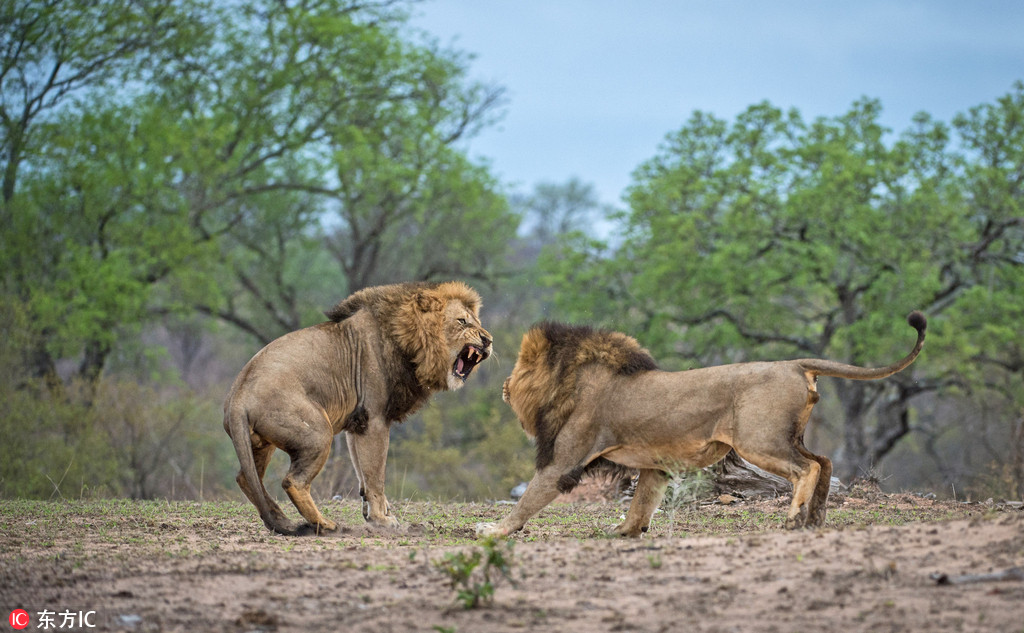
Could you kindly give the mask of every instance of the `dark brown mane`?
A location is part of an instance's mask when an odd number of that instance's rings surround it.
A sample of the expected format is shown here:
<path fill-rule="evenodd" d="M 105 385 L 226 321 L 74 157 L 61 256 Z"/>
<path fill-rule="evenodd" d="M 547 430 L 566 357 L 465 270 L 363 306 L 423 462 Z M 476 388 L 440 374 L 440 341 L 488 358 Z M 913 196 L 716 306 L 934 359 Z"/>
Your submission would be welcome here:
<path fill-rule="evenodd" d="M 536 329 L 540 330 L 549 343 L 548 363 L 561 374 L 574 371 L 591 362 L 602 364 L 621 375 L 629 375 L 657 369 L 657 364 L 653 357 L 632 338 L 615 331 L 599 329 L 586 325 L 575 325 L 549 321 L 545 321 L 534 325 Z"/>
<path fill-rule="evenodd" d="M 527 338 L 538 332 L 547 342 L 547 350 L 544 360 L 553 374 L 553 388 L 552 397 L 537 408 L 533 422 L 537 447 L 536 465 L 538 469 L 550 464 L 553 458 L 555 440 L 575 408 L 577 375 L 581 369 L 590 364 L 600 364 L 620 375 L 633 375 L 658 369 L 655 360 L 635 339 L 619 332 L 599 329 L 584 325 L 575 325 L 546 321 L 537 324 L 527 333 Z"/>

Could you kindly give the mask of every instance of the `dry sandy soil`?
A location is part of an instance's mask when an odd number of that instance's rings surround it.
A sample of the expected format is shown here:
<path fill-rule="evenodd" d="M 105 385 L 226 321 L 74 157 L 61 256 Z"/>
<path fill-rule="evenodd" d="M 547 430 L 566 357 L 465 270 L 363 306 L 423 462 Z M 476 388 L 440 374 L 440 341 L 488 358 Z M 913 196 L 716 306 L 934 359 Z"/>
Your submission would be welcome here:
<path fill-rule="evenodd" d="M 512 580 L 498 583 L 490 605 L 464 610 L 436 562 L 448 554 L 483 550 L 473 537 L 473 524 L 502 517 L 510 507 L 481 504 L 395 503 L 405 527 L 388 533 L 366 529 L 354 501 L 323 502 L 324 511 L 347 527 L 343 535 L 327 538 L 286 538 L 267 533 L 251 507 L 238 503 L 42 502 L 0 501 L 0 606 L 5 614 L 22 607 L 33 617 L 28 631 L 40 630 L 38 613 L 45 609 L 57 614 L 93 611 L 92 627 L 50 629 L 109 631 L 589 631 L 1024 631 L 1024 516 L 1017 504 L 965 504 L 868 491 L 831 498 L 828 528 L 790 533 L 781 528 L 787 500 L 707 504 L 658 513 L 652 531 L 641 540 L 612 540 L 600 536 L 626 509 L 621 503 L 553 504 L 511 541 Z"/>

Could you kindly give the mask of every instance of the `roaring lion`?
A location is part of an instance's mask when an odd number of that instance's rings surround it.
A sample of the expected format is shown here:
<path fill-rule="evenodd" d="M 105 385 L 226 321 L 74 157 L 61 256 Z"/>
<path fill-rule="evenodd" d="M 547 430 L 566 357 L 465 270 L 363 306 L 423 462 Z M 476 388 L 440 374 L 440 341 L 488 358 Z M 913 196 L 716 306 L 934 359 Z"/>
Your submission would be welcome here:
<path fill-rule="evenodd" d="M 640 471 L 635 493 L 624 521 L 611 533 L 635 538 L 647 530 L 667 484 L 666 474 L 688 467 L 705 467 L 719 461 L 732 449 L 748 461 L 793 483 L 793 496 L 786 522 L 786 528 L 823 526 L 832 468 L 830 459 L 813 454 L 803 445 L 803 432 L 819 394 L 815 386 L 819 375 L 861 380 L 878 380 L 903 370 L 916 359 L 923 346 L 927 321 L 917 310 L 909 315 L 908 322 L 918 333 L 916 345 L 905 358 L 884 368 L 869 369 L 827 360 L 810 359 L 735 364 L 676 372 L 659 371 L 652 357 L 633 338 L 621 333 L 547 322 L 535 326 L 524 335 L 516 363 L 503 388 L 503 397 L 515 412 L 527 434 L 536 439 L 536 473 L 510 515 L 498 523 L 481 523 L 476 527 L 479 534 L 504 536 L 516 531 L 560 493 L 570 491 L 589 468 L 609 463 Z"/>
<path fill-rule="evenodd" d="M 434 391 L 459 389 L 477 365 L 490 355 L 492 338 L 479 321 L 480 296 L 462 282 L 408 283 L 366 288 L 355 293 L 325 313 L 329 321 L 281 336 L 262 349 L 246 364 L 234 382 L 224 406 L 224 428 L 232 440 L 241 467 L 236 481 L 269 529 L 284 535 L 314 534 L 338 530 L 338 524 L 322 515 L 310 496 L 310 486 L 329 456 L 334 435 L 345 430 L 350 457 L 360 484 L 364 518 L 374 525 L 393 526 L 398 523 L 390 513 L 384 490 L 390 424 L 402 420 L 423 405 Z M 288 453 L 291 463 L 282 486 L 307 523 L 292 523 L 266 490 L 262 482 L 270 457 L 277 447 Z"/>

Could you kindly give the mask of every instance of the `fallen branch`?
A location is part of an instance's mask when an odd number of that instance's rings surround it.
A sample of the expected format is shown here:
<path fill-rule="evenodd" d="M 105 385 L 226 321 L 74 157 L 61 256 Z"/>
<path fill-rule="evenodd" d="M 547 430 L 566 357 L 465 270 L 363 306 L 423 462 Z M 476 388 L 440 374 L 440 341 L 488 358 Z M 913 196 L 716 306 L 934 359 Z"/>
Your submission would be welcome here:
<path fill-rule="evenodd" d="M 983 582 L 1010 581 L 1024 581 L 1024 568 L 1016 567 L 997 572 L 978 574 L 969 574 L 957 576 L 950 576 L 944 573 L 933 573 L 929 577 L 939 585 L 953 585 Z"/>

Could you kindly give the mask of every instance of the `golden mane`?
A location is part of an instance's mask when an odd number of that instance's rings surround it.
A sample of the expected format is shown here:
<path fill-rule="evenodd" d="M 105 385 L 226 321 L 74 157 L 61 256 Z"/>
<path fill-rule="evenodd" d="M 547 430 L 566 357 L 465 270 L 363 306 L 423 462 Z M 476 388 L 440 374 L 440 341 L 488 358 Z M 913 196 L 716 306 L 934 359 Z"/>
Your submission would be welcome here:
<path fill-rule="evenodd" d="M 421 386 L 433 390 L 444 390 L 450 363 L 444 327 L 444 310 L 449 301 L 459 301 L 478 317 L 482 302 L 478 293 L 462 282 L 450 281 L 441 283 L 411 282 L 366 288 L 356 292 L 324 313 L 332 321 L 341 322 L 364 308 L 370 310 L 399 351 L 415 365 L 416 377 Z"/>

